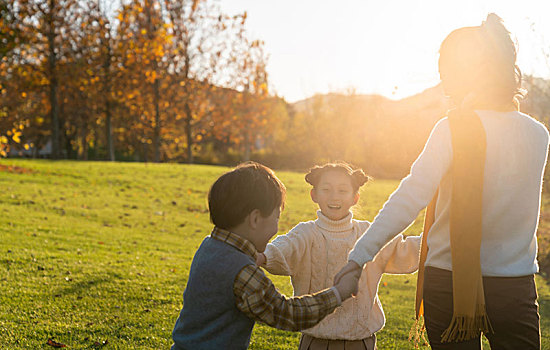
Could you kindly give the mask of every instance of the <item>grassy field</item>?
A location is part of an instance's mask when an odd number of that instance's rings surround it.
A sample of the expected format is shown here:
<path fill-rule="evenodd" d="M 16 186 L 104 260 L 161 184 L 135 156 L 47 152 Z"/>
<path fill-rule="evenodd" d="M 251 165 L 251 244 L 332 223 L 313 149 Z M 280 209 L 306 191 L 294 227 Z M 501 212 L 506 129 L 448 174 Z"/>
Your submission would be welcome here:
<path fill-rule="evenodd" d="M 228 169 L 219 167 L 155 164 L 8 160 L 0 160 L 0 296 L 0 349 L 35 349 L 52 348 L 46 344 L 50 338 L 73 349 L 167 349 L 171 344 L 170 334 L 182 304 L 182 295 L 193 255 L 202 240 L 211 231 L 206 204 L 206 192 L 214 179 Z M 412 346 L 406 341 L 413 318 L 414 292 L 416 275 L 404 276 L 385 276 L 379 293 L 387 316 L 387 325 L 378 335 L 378 349 L 408 349 Z M 288 188 L 288 201 L 280 222 L 280 234 L 285 232 L 299 222 L 313 218 L 316 208 L 309 198 L 309 190 L 300 173 L 280 172 L 279 176 Z M 368 185 L 363 193 L 355 214 L 357 218 L 371 220 L 398 182 L 380 180 Z M 252 337 L 250 349 L 297 349 L 299 334 L 275 330 L 257 324 Z M 550 287 L 546 280 L 537 275 L 543 342 L 543 349 L 550 349 Z M 279 289 L 288 295 L 292 292 L 288 277 L 273 277 Z M 408 231 L 415 234 L 422 228 L 419 219 Z M 21 167 L 9 170 L 6 166 Z"/>

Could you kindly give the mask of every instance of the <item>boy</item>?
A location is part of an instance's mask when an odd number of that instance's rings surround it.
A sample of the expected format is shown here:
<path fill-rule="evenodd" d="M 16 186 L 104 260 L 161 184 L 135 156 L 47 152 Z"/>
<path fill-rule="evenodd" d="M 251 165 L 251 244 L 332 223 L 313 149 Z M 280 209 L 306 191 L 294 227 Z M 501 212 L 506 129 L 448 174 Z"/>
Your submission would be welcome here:
<path fill-rule="evenodd" d="M 205 238 L 195 255 L 190 270 L 188 282 L 183 296 L 184 304 L 172 334 L 174 342 L 172 349 L 246 349 L 249 344 L 251 333 L 256 320 L 280 329 L 296 331 L 314 326 L 352 294 L 357 292 L 357 280 L 349 273 L 337 285 L 311 295 L 289 298 L 279 293 L 273 284 L 255 263 L 256 253 L 264 251 L 269 239 L 277 233 L 280 211 L 284 204 L 286 189 L 271 169 L 255 162 L 248 162 L 221 176 L 212 186 L 208 195 L 208 201 L 211 221 L 215 226 L 211 235 Z"/>

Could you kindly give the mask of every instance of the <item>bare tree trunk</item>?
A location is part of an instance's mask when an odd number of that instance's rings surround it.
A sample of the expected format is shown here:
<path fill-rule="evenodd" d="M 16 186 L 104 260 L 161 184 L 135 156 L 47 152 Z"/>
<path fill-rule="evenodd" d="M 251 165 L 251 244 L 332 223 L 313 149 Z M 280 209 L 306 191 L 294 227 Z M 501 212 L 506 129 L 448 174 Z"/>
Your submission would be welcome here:
<path fill-rule="evenodd" d="M 106 125 L 106 139 L 108 160 L 115 161 L 115 152 L 113 139 L 112 128 L 111 103 L 110 99 L 111 93 L 110 69 L 111 63 L 111 50 L 110 45 L 107 41 L 107 55 L 105 59 L 104 67 L 105 81 L 105 103 Z"/>
<path fill-rule="evenodd" d="M 242 111 L 245 122 L 245 126 L 243 131 L 244 135 L 244 150 L 243 161 L 250 161 L 251 147 L 252 137 L 250 127 L 249 115 L 251 112 L 250 105 L 251 99 L 249 93 L 249 88 L 248 83 L 245 88 L 243 100 L 243 111 Z"/>
<path fill-rule="evenodd" d="M 158 71 L 158 62 L 155 57 L 153 61 L 153 70 L 157 75 L 153 83 L 153 98 L 154 112 L 155 114 L 154 119 L 153 142 L 153 162 L 160 162 L 160 135 L 161 131 L 160 114 L 160 99 Z M 152 21 L 151 7 L 154 5 L 146 0 L 145 4 L 145 8 L 147 16 L 147 27 L 148 37 L 152 42 L 155 38 L 153 34 L 156 29 Z"/>
<path fill-rule="evenodd" d="M 245 130 L 244 133 L 245 133 L 244 142 L 244 152 L 243 161 L 248 161 L 250 160 L 251 148 L 251 137 L 250 132 L 249 130 Z"/>
<path fill-rule="evenodd" d="M 185 127 L 187 146 L 187 162 L 188 164 L 192 164 L 194 162 L 192 148 L 193 144 L 192 133 L 192 124 L 191 126 L 192 118 L 192 114 L 190 106 L 188 100 L 189 96 L 187 93 L 186 101 L 184 106 L 185 116 Z"/>
<path fill-rule="evenodd" d="M 50 12 L 48 18 L 48 49 L 49 51 L 48 60 L 50 87 L 49 95 L 50 107 L 52 150 L 52 159 L 58 159 L 60 155 L 59 148 L 59 118 L 58 95 L 58 84 L 56 68 L 55 37 L 54 18 L 53 19 L 56 4 L 54 0 L 50 0 Z"/>
<path fill-rule="evenodd" d="M 103 3 L 99 0 L 97 0 L 97 4 L 98 12 L 103 19 L 102 29 L 105 30 L 105 35 L 101 37 L 101 44 L 103 49 L 104 59 L 102 67 L 103 71 L 104 88 L 103 86 L 105 117 L 105 131 L 107 160 L 115 161 L 115 155 L 113 138 L 112 127 L 111 102 L 111 74 L 112 48 L 110 20 L 108 19 L 107 10 L 103 9 Z"/>
<path fill-rule="evenodd" d="M 81 128 L 81 137 L 80 135 L 81 141 L 81 152 L 80 159 L 87 161 L 88 159 L 88 144 L 86 138 L 87 140 L 87 127 L 83 121 Z"/>
<path fill-rule="evenodd" d="M 159 90 L 159 79 L 155 79 L 153 87 L 154 91 L 154 95 L 155 117 L 155 122 L 153 140 L 154 146 L 153 144 L 154 150 L 154 162 L 160 162 L 160 133 L 161 129 L 159 99 L 160 101 Z"/>
<path fill-rule="evenodd" d="M 107 100 L 106 103 L 105 107 L 106 117 L 106 132 L 107 144 L 108 160 L 113 161 L 115 161 L 114 142 L 113 144 L 112 126 L 110 104 L 109 100 Z"/>

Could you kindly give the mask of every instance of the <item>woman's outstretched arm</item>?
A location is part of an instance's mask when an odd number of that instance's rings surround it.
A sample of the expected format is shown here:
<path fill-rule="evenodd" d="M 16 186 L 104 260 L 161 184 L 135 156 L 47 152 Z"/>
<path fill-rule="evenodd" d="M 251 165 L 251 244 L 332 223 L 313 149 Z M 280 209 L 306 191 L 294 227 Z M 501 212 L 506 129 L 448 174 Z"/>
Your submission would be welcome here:
<path fill-rule="evenodd" d="M 349 262 L 335 277 L 335 281 L 348 272 L 361 272 L 360 268 L 367 262 L 372 260 L 381 248 L 399 233 L 406 229 L 416 218 L 421 210 L 425 208 L 432 198 L 451 163 L 452 153 L 449 124 L 446 117 L 436 124 L 421 154 L 413 164 L 409 175 L 402 180 L 399 186 L 391 195 L 375 218 L 372 224 L 356 243 L 348 258 Z"/>

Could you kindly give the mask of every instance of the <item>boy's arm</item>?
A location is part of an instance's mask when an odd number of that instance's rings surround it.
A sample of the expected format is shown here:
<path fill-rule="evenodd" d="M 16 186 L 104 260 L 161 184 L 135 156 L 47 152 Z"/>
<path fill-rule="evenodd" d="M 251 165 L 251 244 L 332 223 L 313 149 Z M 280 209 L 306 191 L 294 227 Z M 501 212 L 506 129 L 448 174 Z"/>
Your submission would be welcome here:
<path fill-rule="evenodd" d="M 420 244 L 422 236 L 414 236 L 404 237 L 401 233 L 383 248 L 375 258 L 374 261 L 379 260 L 384 266 L 383 272 L 391 274 L 403 274 L 415 272 L 418 268 Z"/>
<path fill-rule="evenodd" d="M 248 265 L 241 270 L 235 280 L 233 289 L 237 308 L 251 318 L 276 328 L 285 330 L 296 331 L 312 327 L 321 321 L 324 317 L 333 312 L 335 308 L 341 304 L 340 292 L 334 287 L 309 295 L 290 298 L 279 293 L 271 281 L 258 266 Z M 345 294 L 345 298 L 350 296 Z"/>
<path fill-rule="evenodd" d="M 309 248 L 311 236 L 308 232 L 303 232 L 300 228 L 301 223 L 286 234 L 278 236 L 274 241 L 268 244 L 264 252 L 266 261 L 262 266 L 268 271 L 273 274 L 282 275 L 293 275 L 294 271 L 302 265 L 301 262 L 307 248 Z"/>

